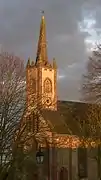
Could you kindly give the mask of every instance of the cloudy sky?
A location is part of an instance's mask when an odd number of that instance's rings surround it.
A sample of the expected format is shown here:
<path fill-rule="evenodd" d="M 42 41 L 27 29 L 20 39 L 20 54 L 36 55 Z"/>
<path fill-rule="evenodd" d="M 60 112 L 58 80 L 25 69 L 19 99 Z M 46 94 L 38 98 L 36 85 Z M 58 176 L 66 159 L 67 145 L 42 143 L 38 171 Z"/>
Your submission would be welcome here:
<path fill-rule="evenodd" d="M 81 80 L 81 76 L 85 69 L 85 65 L 87 61 L 87 53 L 91 50 L 94 45 L 94 42 L 99 41 L 101 34 L 101 0 L 0 0 L 0 43 L 2 46 L 2 48 L 10 52 L 14 52 L 17 56 L 18 55 L 22 57 L 26 60 L 30 55 L 33 60 L 36 56 L 36 51 L 39 32 L 40 18 L 41 16 L 40 11 L 43 10 L 45 11 L 47 26 L 48 53 L 50 62 L 53 57 L 56 58 L 58 66 L 59 71 L 58 84 L 58 95 L 60 99 L 76 100 L 80 100 L 80 92 L 79 92 Z"/>

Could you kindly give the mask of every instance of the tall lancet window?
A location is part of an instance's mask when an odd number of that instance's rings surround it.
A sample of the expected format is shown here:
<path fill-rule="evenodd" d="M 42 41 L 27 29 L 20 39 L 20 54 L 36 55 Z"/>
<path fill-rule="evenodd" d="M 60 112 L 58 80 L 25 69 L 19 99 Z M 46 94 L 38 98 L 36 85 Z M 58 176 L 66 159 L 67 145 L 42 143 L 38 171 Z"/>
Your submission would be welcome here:
<path fill-rule="evenodd" d="M 46 78 L 44 82 L 44 93 L 52 93 L 52 81 L 48 78 Z"/>

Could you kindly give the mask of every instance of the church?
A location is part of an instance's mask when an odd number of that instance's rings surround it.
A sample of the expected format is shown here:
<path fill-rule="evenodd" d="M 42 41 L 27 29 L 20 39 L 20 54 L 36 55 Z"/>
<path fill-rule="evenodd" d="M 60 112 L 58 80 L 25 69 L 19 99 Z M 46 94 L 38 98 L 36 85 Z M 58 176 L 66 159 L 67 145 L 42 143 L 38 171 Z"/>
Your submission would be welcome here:
<path fill-rule="evenodd" d="M 82 132 L 80 126 L 84 127 L 83 121 L 88 119 L 86 113 L 90 105 L 83 103 L 77 102 L 63 101 L 59 101 L 57 93 L 57 63 L 54 57 L 51 64 L 48 59 L 47 49 L 46 26 L 45 18 L 44 13 L 41 18 L 39 37 L 36 57 L 36 61 L 31 61 L 29 57 L 26 68 L 26 111 L 23 116 L 20 123 L 21 129 L 25 124 L 26 126 L 25 130 L 22 134 L 22 139 L 25 135 L 26 139 L 29 137 L 24 143 L 24 149 L 25 151 L 29 149 L 34 145 L 37 150 L 36 143 L 43 148 L 47 147 L 47 158 L 46 167 L 48 167 L 47 173 L 48 172 L 47 176 L 54 180 L 58 179 L 61 168 L 67 168 L 69 172 L 69 179 L 74 179 L 78 176 L 78 160 L 77 151 L 78 147 L 82 145 L 82 136 L 84 137 L 83 130 Z M 87 158 L 82 159 L 80 156 L 79 165 L 81 162 L 84 169 L 84 177 L 87 176 Z M 88 145 L 83 139 L 83 143 L 86 148 L 91 143 L 91 139 L 87 141 Z"/>

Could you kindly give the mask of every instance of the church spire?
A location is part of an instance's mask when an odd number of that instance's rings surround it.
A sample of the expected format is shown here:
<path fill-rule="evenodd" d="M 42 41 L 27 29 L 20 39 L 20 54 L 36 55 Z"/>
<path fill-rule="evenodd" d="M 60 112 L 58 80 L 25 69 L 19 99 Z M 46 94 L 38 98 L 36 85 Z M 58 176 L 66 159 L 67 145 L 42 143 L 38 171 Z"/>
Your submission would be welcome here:
<path fill-rule="evenodd" d="M 40 30 L 39 38 L 37 51 L 36 64 L 41 64 L 39 63 L 46 64 L 47 62 L 47 48 L 46 33 L 46 26 L 44 14 L 44 11 L 42 11 L 42 15 L 41 19 Z"/>

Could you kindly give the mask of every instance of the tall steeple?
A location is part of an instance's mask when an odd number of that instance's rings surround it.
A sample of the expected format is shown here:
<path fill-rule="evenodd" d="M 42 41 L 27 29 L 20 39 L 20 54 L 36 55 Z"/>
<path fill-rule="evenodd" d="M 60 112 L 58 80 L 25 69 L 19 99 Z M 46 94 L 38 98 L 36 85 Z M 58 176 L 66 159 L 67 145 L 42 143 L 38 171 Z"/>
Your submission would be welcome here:
<path fill-rule="evenodd" d="M 38 43 L 37 53 L 36 60 L 36 64 L 40 64 L 40 63 L 44 65 L 45 64 L 47 63 L 47 48 L 46 33 L 46 25 L 45 20 L 44 11 L 42 11 L 42 14 L 40 27 L 40 31 Z"/>
<path fill-rule="evenodd" d="M 38 47 L 37 51 L 36 62 L 30 61 L 30 59 L 28 59 L 26 70 L 26 82 L 27 100 L 28 108 L 33 107 L 34 104 L 36 99 L 38 106 L 40 106 L 44 109 L 57 110 L 57 71 L 57 67 L 55 59 L 53 59 L 53 64 L 48 61 L 47 50 L 46 31 L 46 25 L 45 21 L 44 12 L 42 12 L 42 14 L 40 26 L 40 31 L 38 43 Z"/>

